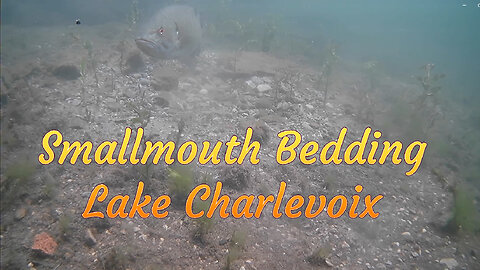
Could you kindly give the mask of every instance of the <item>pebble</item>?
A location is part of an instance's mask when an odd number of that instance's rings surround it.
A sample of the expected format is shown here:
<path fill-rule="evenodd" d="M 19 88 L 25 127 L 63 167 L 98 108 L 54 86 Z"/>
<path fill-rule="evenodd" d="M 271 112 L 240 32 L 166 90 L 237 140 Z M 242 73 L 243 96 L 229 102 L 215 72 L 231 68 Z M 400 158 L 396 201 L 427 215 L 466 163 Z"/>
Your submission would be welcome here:
<path fill-rule="evenodd" d="M 71 103 L 73 106 L 77 106 L 81 104 L 81 100 L 79 99 L 73 99 L 71 102 Z"/>
<path fill-rule="evenodd" d="M 150 81 L 149 80 L 145 78 L 141 78 L 139 81 L 140 84 L 143 85 L 149 85 L 150 83 Z"/>
<path fill-rule="evenodd" d="M 255 89 L 256 87 L 255 83 L 253 81 L 249 80 L 245 82 L 247 83 L 246 84 L 252 89 Z"/>
<path fill-rule="evenodd" d="M 203 87 L 200 91 L 200 94 L 204 95 L 208 94 L 208 90 L 204 88 Z"/>
<path fill-rule="evenodd" d="M 314 108 L 314 106 L 310 104 L 306 104 L 305 107 L 311 110 L 315 109 Z"/>
<path fill-rule="evenodd" d="M 18 209 L 15 212 L 15 219 L 18 220 L 19 220 L 25 217 L 27 212 L 26 208 L 23 207 Z"/>
<path fill-rule="evenodd" d="M 277 104 L 277 109 L 284 110 L 289 109 L 290 106 L 289 103 L 285 102 L 280 102 L 282 103 Z"/>
<path fill-rule="evenodd" d="M 138 94 L 134 91 L 130 89 L 125 89 L 123 92 L 123 94 L 129 98 L 135 98 L 137 95 Z"/>
<path fill-rule="evenodd" d="M 87 229 L 86 232 L 86 238 L 85 243 L 88 244 L 86 245 L 91 247 L 95 245 L 96 245 L 97 241 L 92 232 L 90 229 Z"/>
<path fill-rule="evenodd" d="M 258 85 L 259 84 L 265 83 L 263 82 L 265 81 L 260 78 L 256 76 L 253 76 L 251 79 L 251 81 Z"/>
<path fill-rule="evenodd" d="M 442 258 L 440 261 L 441 264 L 445 264 L 446 265 L 448 269 L 453 269 L 458 266 L 458 262 L 453 258 Z"/>
<path fill-rule="evenodd" d="M 261 84 L 257 86 L 257 90 L 261 92 L 264 92 L 272 89 L 272 87 L 270 85 L 266 84 Z"/>
<path fill-rule="evenodd" d="M 410 232 L 404 232 L 400 235 L 402 235 L 406 241 L 413 241 L 413 238 Z"/>

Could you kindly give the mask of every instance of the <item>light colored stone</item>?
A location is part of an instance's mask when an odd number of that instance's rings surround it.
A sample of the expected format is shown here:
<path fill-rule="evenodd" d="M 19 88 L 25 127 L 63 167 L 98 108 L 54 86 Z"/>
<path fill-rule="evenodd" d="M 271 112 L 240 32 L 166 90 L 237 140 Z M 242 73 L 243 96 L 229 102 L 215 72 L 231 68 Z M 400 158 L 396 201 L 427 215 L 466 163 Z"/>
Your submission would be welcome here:
<path fill-rule="evenodd" d="M 25 217 L 27 212 L 26 208 L 22 207 L 18 209 L 15 212 L 15 219 L 18 220 L 19 220 Z"/>
<path fill-rule="evenodd" d="M 261 84 L 257 86 L 258 91 L 263 92 L 273 89 L 272 88 L 270 85 L 266 84 Z"/>
<path fill-rule="evenodd" d="M 247 82 L 246 80 L 246 84 L 252 89 L 255 89 L 256 87 L 256 85 L 253 81 L 249 80 Z"/>
<path fill-rule="evenodd" d="M 258 85 L 258 84 L 262 84 L 264 81 L 260 78 L 256 76 L 253 76 L 251 79 L 251 81 Z"/>
<path fill-rule="evenodd" d="M 444 258 L 440 260 L 441 265 L 442 264 L 445 264 L 446 265 L 448 269 L 453 269 L 458 266 L 458 262 L 453 258 Z"/>

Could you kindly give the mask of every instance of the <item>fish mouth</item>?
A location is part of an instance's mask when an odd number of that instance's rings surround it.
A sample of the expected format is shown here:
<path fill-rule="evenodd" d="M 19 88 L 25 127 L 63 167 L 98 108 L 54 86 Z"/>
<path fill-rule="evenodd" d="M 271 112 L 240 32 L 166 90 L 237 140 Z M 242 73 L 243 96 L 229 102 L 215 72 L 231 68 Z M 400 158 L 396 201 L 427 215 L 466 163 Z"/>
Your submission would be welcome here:
<path fill-rule="evenodd" d="M 135 42 L 137 46 L 142 52 L 151 57 L 156 58 L 169 59 L 173 57 L 173 53 L 175 49 L 175 46 L 169 42 L 164 41 L 162 42 L 156 42 L 148 39 L 142 38 L 136 38 Z"/>

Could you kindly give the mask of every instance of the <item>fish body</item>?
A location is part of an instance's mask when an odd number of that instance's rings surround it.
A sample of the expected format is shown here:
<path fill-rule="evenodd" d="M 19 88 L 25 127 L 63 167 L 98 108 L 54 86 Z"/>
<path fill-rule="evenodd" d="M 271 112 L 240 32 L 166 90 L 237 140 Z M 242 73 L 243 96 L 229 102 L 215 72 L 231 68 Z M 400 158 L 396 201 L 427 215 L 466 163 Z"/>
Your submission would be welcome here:
<path fill-rule="evenodd" d="M 187 59 L 196 55 L 200 50 L 202 32 L 199 18 L 195 13 L 192 7 L 181 5 L 173 5 L 160 10 L 147 25 L 142 37 L 135 40 L 137 47 L 144 53 L 152 58 L 161 59 Z"/>

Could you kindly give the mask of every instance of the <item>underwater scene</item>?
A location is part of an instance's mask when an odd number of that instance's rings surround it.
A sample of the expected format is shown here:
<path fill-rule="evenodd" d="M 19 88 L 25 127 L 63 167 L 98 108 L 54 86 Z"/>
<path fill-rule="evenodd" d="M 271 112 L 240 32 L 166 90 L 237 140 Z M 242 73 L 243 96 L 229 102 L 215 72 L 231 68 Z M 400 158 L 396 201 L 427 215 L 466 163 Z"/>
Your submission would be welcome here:
<path fill-rule="evenodd" d="M 150 269 L 205 269 L 244 270 L 279 269 L 480 269 L 480 0 L 366 0 L 362 1 L 306 0 L 68 0 L 2 0 L 1 4 L 0 189 L 0 269 Z"/>

